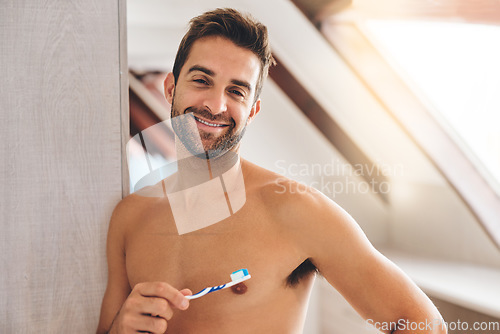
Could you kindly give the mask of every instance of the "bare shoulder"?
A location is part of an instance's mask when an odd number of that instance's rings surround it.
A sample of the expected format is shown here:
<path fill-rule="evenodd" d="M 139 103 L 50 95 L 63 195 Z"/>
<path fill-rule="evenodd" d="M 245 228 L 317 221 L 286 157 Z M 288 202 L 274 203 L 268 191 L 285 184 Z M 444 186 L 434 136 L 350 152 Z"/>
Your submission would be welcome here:
<path fill-rule="evenodd" d="M 154 198 L 150 197 L 142 196 L 135 193 L 132 193 L 121 200 L 116 206 L 113 212 L 112 221 L 116 221 L 118 220 L 124 223 L 141 214 L 141 213 L 154 205 Z"/>
<path fill-rule="evenodd" d="M 147 188 L 138 192 L 129 195 L 122 199 L 116 206 L 113 212 L 110 222 L 110 231 L 124 235 L 134 230 L 138 224 L 143 222 L 147 217 L 152 215 L 160 209 L 165 207 L 166 198 L 160 195 L 156 196 L 147 186 Z"/>
<path fill-rule="evenodd" d="M 346 219 L 353 219 L 339 205 L 322 193 L 314 188 L 253 164 L 246 162 L 247 167 L 250 172 L 249 183 L 245 178 L 245 186 L 262 198 L 262 201 L 273 214 L 277 220 L 281 221 L 287 224 L 293 224 L 293 228 L 310 228 L 312 224 L 316 225 L 327 224 L 334 224 Z"/>

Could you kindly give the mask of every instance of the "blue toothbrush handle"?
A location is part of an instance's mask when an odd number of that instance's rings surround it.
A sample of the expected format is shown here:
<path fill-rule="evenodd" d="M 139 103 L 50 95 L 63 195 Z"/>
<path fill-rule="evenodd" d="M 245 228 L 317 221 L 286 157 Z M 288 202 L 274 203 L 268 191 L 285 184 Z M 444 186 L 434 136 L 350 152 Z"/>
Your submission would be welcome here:
<path fill-rule="evenodd" d="M 227 286 L 224 284 L 222 285 L 213 287 L 209 287 L 202 290 L 197 293 L 190 296 L 186 296 L 187 299 L 196 299 L 201 297 L 212 292 L 214 292 L 222 289 Z"/>

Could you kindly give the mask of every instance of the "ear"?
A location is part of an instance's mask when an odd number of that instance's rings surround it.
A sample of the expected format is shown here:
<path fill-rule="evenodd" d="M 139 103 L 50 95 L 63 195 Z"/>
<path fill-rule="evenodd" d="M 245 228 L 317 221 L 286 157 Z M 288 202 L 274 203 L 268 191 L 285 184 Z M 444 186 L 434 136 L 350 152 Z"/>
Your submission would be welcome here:
<path fill-rule="evenodd" d="M 172 72 L 169 72 L 166 77 L 164 81 L 164 89 L 165 97 L 169 103 L 170 104 L 172 104 L 174 92 L 175 90 L 175 81 L 174 76 Z"/>
<path fill-rule="evenodd" d="M 261 107 L 261 101 L 259 98 L 254 104 L 251 110 L 250 109 L 250 113 L 246 123 L 247 125 L 251 123 L 251 122 L 257 115 L 260 111 Z"/>

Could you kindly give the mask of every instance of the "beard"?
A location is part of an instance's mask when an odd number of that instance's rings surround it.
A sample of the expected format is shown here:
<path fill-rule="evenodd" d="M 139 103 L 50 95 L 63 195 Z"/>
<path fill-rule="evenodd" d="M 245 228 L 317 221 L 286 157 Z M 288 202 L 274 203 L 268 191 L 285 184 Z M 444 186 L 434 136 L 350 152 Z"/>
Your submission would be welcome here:
<path fill-rule="evenodd" d="M 187 150 L 193 155 L 199 158 L 206 159 L 211 159 L 220 157 L 235 147 L 241 140 L 246 130 L 246 126 L 238 132 L 236 126 L 234 119 L 230 118 L 226 115 L 222 114 L 214 115 L 205 109 L 190 107 L 184 110 L 183 114 L 175 107 L 174 99 L 172 100 L 171 115 L 172 126 L 175 133 Z M 225 132 L 220 135 L 216 135 L 199 130 L 193 117 L 177 117 L 185 115 L 198 116 L 210 121 L 217 122 L 221 122 L 229 125 L 225 127 Z"/>

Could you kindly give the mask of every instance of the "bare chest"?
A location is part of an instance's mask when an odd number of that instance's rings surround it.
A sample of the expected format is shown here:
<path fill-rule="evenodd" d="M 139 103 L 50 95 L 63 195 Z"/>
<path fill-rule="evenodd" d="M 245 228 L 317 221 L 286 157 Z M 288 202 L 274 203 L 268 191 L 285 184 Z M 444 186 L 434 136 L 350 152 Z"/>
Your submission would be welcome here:
<path fill-rule="evenodd" d="M 249 296 L 257 297 L 278 289 L 284 289 L 288 275 L 303 261 L 302 255 L 295 245 L 290 242 L 279 226 L 262 210 L 248 207 L 227 219 L 204 229 L 178 236 L 167 216 L 151 217 L 127 237 L 126 261 L 127 273 L 131 287 L 140 282 L 149 281 L 164 281 L 179 289 L 188 288 L 195 292 L 209 286 L 219 285 L 230 281 L 230 274 L 236 270 L 244 268 L 248 269 L 252 277 L 246 284 Z M 216 293 L 222 296 L 231 294 L 230 290 Z"/>

